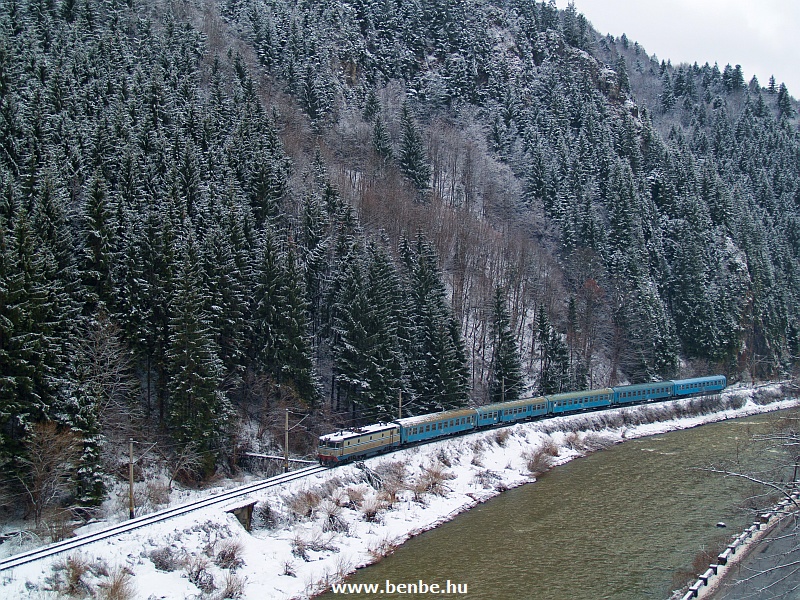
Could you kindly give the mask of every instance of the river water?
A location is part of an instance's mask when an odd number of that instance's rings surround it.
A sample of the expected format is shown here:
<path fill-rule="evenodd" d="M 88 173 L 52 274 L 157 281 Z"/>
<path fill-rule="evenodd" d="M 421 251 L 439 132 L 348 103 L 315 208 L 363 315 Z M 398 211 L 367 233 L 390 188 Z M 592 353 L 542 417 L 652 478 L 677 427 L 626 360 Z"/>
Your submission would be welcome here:
<path fill-rule="evenodd" d="M 732 470 L 753 471 L 763 468 L 775 451 L 750 441 L 754 434 L 770 431 L 789 411 L 780 411 L 626 442 L 556 468 L 535 483 L 510 490 L 437 528 L 410 540 L 378 564 L 358 571 L 349 581 L 355 583 L 413 582 L 467 584 L 468 594 L 435 596 L 493 600 L 520 599 L 540 600 L 601 599 L 627 600 L 664 599 L 687 579 L 694 558 L 704 550 L 714 553 L 732 536 L 751 523 L 755 515 L 745 508 L 752 496 L 765 490 L 741 479 L 714 474 L 701 468 L 727 466 Z M 728 528 L 718 528 L 717 522 L 726 522 Z"/>

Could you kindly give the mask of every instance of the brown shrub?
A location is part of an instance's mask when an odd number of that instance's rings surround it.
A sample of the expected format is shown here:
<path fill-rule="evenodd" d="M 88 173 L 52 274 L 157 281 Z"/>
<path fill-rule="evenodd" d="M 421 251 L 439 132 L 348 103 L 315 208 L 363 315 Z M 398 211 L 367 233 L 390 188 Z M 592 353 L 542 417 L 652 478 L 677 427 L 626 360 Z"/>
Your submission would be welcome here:
<path fill-rule="evenodd" d="M 372 496 L 363 500 L 360 508 L 365 520 L 368 522 L 376 522 L 383 507 L 383 502 L 378 496 Z"/>
<path fill-rule="evenodd" d="M 544 447 L 539 449 L 526 452 L 523 454 L 523 458 L 526 462 L 526 466 L 529 472 L 534 475 L 540 475 L 548 471 L 552 468 L 554 461 L 554 456 L 549 448 Z"/>
<path fill-rule="evenodd" d="M 317 492 L 310 490 L 302 490 L 287 499 L 287 503 L 292 513 L 301 518 L 306 518 L 311 516 L 314 510 L 322 501 L 322 497 Z"/>
<path fill-rule="evenodd" d="M 130 571 L 124 568 L 118 568 L 113 570 L 106 581 L 99 584 L 100 591 L 99 597 L 104 600 L 132 600 L 136 595 L 136 590 L 133 584 Z"/>
<path fill-rule="evenodd" d="M 241 541 L 237 539 L 227 539 L 222 542 L 214 560 L 215 564 L 221 568 L 234 571 L 245 563 L 242 557 L 244 547 Z"/>
<path fill-rule="evenodd" d="M 496 444 L 501 447 L 505 447 L 505 446 L 510 435 L 510 430 L 506 428 L 497 430 L 494 434 L 493 438 Z"/>

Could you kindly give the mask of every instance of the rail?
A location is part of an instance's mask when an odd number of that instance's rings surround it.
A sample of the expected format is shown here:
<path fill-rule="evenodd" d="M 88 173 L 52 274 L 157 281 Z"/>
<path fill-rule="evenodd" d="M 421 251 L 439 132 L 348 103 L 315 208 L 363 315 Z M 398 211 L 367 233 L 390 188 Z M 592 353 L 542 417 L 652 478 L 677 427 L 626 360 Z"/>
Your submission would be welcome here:
<path fill-rule="evenodd" d="M 165 520 L 216 504 L 220 504 L 245 495 L 328 470 L 321 466 L 311 466 L 216 494 L 202 499 L 189 502 L 104 528 L 98 531 L 76 537 L 33 550 L 14 555 L 0 561 L 0 572 L 38 560 L 71 550 Z"/>

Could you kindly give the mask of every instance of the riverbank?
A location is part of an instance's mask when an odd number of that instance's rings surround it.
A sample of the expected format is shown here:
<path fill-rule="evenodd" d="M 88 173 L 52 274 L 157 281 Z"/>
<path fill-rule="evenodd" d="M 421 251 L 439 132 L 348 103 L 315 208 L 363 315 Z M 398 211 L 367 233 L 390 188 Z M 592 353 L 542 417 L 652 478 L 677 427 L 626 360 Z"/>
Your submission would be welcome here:
<path fill-rule="evenodd" d="M 696 598 L 700 600 L 722 600 L 729 597 L 755 597 L 770 590 L 770 597 L 779 598 L 797 589 L 794 579 L 785 577 L 786 569 L 795 563 L 790 556 L 797 551 L 797 505 L 800 498 L 800 491 L 796 489 L 769 510 L 763 511 L 755 523 L 732 540 L 724 554 L 718 556 L 726 560 L 718 560 L 680 599 Z M 767 550 L 771 553 L 766 558 L 771 560 L 772 564 L 766 564 L 764 554 Z"/>
<path fill-rule="evenodd" d="M 764 404 L 785 394 L 776 384 L 761 389 L 731 389 L 716 400 L 687 400 L 564 417 L 476 433 L 367 460 L 362 467 L 353 465 L 337 468 L 274 492 L 258 494 L 253 532 L 247 534 L 232 515 L 219 510 L 200 511 L 152 528 L 95 545 L 70 561 L 63 560 L 17 569 L 2 582 L 2 593 L 12 597 L 49 598 L 65 592 L 75 576 L 85 589 L 101 590 L 115 575 L 136 591 L 125 597 L 144 598 L 301 598 L 315 595 L 359 567 L 381 559 L 401 543 L 510 488 L 535 480 L 536 473 L 621 441 L 794 406 L 795 399 Z"/>

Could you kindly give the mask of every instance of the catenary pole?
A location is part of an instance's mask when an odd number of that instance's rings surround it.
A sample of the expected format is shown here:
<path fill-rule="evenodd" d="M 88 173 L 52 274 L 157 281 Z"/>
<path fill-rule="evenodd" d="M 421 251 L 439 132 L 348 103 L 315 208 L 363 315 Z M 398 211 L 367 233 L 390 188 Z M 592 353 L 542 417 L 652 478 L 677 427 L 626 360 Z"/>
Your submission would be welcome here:
<path fill-rule="evenodd" d="M 289 472 L 289 408 L 287 407 L 285 411 L 285 437 L 284 460 L 284 471 L 285 473 Z"/>
<path fill-rule="evenodd" d="M 134 460 L 133 455 L 134 441 L 132 437 L 129 440 L 129 518 L 133 519 L 135 515 L 134 492 Z"/>

